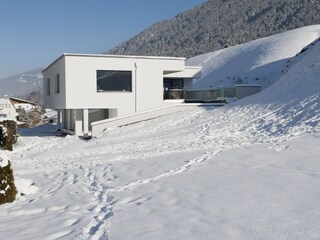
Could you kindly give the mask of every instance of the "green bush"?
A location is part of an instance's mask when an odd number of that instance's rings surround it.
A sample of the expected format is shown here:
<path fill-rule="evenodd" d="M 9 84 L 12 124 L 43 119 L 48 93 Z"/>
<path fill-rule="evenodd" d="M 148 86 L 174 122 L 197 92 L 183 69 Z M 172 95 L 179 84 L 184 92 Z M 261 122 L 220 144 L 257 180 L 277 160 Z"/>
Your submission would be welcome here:
<path fill-rule="evenodd" d="M 12 151 L 13 150 L 13 146 L 17 141 L 18 136 L 17 131 L 17 125 L 15 121 L 10 120 L 6 120 L 2 122 L 0 122 L 0 147 L 6 150 Z"/>
<path fill-rule="evenodd" d="M 11 166 L 10 161 L 8 161 L 6 166 L 2 167 L 1 164 L 0 165 L 0 204 L 9 203 L 14 201 L 16 196 L 17 192 L 14 182 L 14 178 L 13 173 Z M 0 158 L 0 163 L 2 162 L 1 156 Z"/>

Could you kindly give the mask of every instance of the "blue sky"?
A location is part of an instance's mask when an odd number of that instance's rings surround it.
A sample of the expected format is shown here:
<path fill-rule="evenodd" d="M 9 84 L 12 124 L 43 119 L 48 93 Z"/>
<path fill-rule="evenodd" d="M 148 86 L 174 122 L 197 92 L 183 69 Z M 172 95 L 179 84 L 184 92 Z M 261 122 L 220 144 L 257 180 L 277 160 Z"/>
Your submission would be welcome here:
<path fill-rule="evenodd" d="M 12 75 L 39 67 L 43 67 L 65 52 L 88 53 L 101 53 L 134 36 L 149 26 L 155 23 L 172 17 L 182 12 L 207 1 L 208 0 L 52 0 L 0 0 L 0 79 Z"/>

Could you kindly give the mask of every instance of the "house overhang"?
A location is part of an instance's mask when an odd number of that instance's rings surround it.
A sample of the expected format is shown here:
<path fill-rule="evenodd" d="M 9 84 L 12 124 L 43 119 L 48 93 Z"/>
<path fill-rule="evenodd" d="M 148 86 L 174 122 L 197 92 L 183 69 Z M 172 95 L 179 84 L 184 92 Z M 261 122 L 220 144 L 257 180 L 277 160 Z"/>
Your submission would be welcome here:
<path fill-rule="evenodd" d="M 188 66 L 182 71 L 164 71 L 164 77 L 167 78 L 199 78 L 201 77 L 201 73 L 202 67 L 196 67 Z"/>

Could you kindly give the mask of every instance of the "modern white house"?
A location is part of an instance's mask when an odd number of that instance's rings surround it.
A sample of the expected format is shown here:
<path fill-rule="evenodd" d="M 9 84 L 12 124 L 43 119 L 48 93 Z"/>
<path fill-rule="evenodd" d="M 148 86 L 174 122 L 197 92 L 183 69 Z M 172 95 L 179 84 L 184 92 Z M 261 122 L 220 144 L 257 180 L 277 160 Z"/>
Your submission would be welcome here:
<path fill-rule="evenodd" d="M 56 109 L 58 116 L 57 118 L 58 128 L 65 132 L 82 136 L 89 136 L 94 135 L 91 130 L 95 122 L 100 122 L 107 119 L 124 116 L 154 109 L 171 104 L 165 99 L 164 90 L 173 89 L 181 89 L 192 88 L 193 79 L 201 76 L 201 67 L 191 67 L 185 65 L 185 58 L 142 56 L 134 56 L 91 54 L 64 54 L 43 70 L 44 106 L 47 108 Z"/>
<path fill-rule="evenodd" d="M 10 100 L 9 98 L 0 98 L 0 120 L 5 118 L 8 119 L 15 119 L 17 115 L 16 109 L 15 108 L 13 104 Z"/>

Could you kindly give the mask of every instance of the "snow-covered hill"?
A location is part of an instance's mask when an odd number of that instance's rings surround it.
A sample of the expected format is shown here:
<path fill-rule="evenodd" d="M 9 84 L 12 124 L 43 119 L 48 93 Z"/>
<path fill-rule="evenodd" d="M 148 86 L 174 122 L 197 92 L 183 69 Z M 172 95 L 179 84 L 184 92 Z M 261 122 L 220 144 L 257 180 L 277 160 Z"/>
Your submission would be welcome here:
<path fill-rule="evenodd" d="M 89 141 L 84 141 L 72 136 L 60 138 L 54 136 L 54 127 L 46 126 L 35 129 L 24 129 L 14 152 L 8 154 L 12 162 L 15 174 L 20 178 L 31 178 L 39 188 L 37 193 L 23 196 L 15 203 L 0 206 L 0 230 L 2 238 L 9 239 L 180 239 L 188 240 L 195 239 L 207 240 L 212 239 L 297 239 L 317 239 L 320 235 L 320 209 L 319 205 L 320 187 L 319 162 L 320 149 L 320 40 L 292 60 L 290 66 L 274 84 L 257 94 L 222 107 L 207 107 L 190 109 L 148 121 L 120 128 L 110 129 L 100 136 Z"/>
<path fill-rule="evenodd" d="M 291 65 L 290 60 L 306 46 L 320 37 L 320 24 L 289 31 L 273 36 L 261 39 L 240 45 L 213 52 L 188 59 L 187 64 L 192 65 L 198 65 L 203 67 L 203 76 L 197 82 L 193 88 L 205 88 L 225 86 L 232 86 L 236 84 L 258 84 L 267 87 L 274 83 L 278 79 L 286 73 Z"/>
<path fill-rule="evenodd" d="M 36 69 L 22 73 L 9 77 L 1 79 L 0 80 L 0 97 L 2 97 L 6 95 L 9 96 L 22 96 L 30 93 L 33 91 L 38 90 L 42 88 L 42 72 L 41 74 L 42 69 L 40 68 Z"/>

